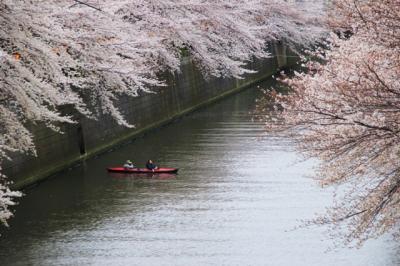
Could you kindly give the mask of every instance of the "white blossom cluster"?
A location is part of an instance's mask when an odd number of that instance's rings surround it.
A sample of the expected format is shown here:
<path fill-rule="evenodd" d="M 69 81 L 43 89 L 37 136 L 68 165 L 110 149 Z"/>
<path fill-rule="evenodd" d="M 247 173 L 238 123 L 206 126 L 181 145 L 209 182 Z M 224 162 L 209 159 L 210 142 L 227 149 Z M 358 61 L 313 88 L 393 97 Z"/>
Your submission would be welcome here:
<path fill-rule="evenodd" d="M 322 16 L 324 1 L 233 0 L 80 0 L 36 0 L 0 0 L 0 163 L 11 152 L 36 152 L 32 135 L 26 127 L 27 123 L 43 122 L 57 131 L 59 123 L 74 123 L 73 118 L 59 114 L 59 106 L 72 105 L 81 113 L 90 117 L 95 117 L 92 106 L 100 107 L 99 112 L 110 114 L 121 125 L 131 127 L 115 105 L 115 98 L 121 95 L 137 96 L 139 91 L 148 91 L 165 83 L 157 77 L 161 71 L 179 72 L 181 53 L 188 53 L 205 75 L 220 77 L 240 77 L 253 71 L 246 68 L 246 63 L 254 58 L 261 58 L 269 56 L 265 49 L 267 41 L 276 40 L 284 41 L 291 45 L 309 45 L 319 39 L 324 31 Z M 6 206 L 12 203 L 8 200 L 15 195 L 2 186 L 0 197 L 2 221 L 11 215 Z"/>
<path fill-rule="evenodd" d="M 335 0 L 329 22 L 336 34 L 332 34 L 326 49 L 320 49 L 312 55 L 320 60 L 307 63 L 308 71 L 286 80 L 293 90 L 286 96 L 277 96 L 284 110 L 281 114 L 284 121 L 267 126 L 272 130 L 280 131 L 296 140 L 300 151 L 306 155 L 319 158 L 322 162 L 317 179 L 323 185 L 331 185 L 346 184 L 347 192 L 341 194 L 334 206 L 326 215 L 314 222 L 331 224 L 333 228 L 348 227 L 342 236 L 348 244 L 355 240 L 359 245 L 369 238 L 377 236 L 389 231 L 395 232 L 400 221 L 399 203 L 400 199 L 400 70 L 400 5 L 398 0 L 377 1 L 367 0 Z"/>

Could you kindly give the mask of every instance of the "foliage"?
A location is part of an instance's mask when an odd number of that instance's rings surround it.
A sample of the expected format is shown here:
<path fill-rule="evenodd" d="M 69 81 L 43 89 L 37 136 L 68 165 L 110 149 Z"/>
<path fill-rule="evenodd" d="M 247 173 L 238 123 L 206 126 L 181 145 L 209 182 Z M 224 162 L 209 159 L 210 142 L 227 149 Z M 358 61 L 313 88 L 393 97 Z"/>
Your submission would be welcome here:
<path fill-rule="evenodd" d="M 265 50 L 267 40 L 283 40 L 292 45 L 313 43 L 324 32 L 319 16 L 323 9 L 322 1 L 228 0 L 122 0 L 107 1 L 103 0 L 67 1 L 45 0 L 32 1 L 26 0 L 0 0 L 0 163 L 11 152 L 35 153 L 33 137 L 26 124 L 40 121 L 59 131 L 58 123 L 74 123 L 72 117 L 60 115 L 59 106 L 72 105 L 82 114 L 94 118 L 97 112 L 111 114 L 121 126 L 133 127 L 125 119 L 115 105 L 115 98 L 120 95 L 137 96 L 139 90 L 148 92 L 152 88 L 164 85 L 157 75 L 160 71 L 179 72 L 181 50 L 186 49 L 205 75 L 220 77 L 240 77 L 253 71 L 246 68 L 246 63 L 254 57 L 260 58 L 269 56 Z M 11 204 L 9 199 L 16 196 L 3 184 L 0 188 L 2 222 L 10 216 L 7 206 Z"/>
<path fill-rule="evenodd" d="M 307 156 L 320 158 L 321 162 L 316 179 L 323 185 L 343 185 L 343 189 L 336 198 L 335 205 L 324 215 L 312 222 L 319 224 L 329 224 L 333 234 L 342 236 L 347 244 L 356 243 L 361 244 L 368 238 L 378 236 L 388 231 L 395 232 L 400 220 L 400 213 L 398 209 L 400 198 L 400 167 L 399 163 L 400 149 L 399 141 L 400 123 L 400 15 L 399 1 L 394 0 L 376 1 L 364 0 L 335 0 L 329 23 L 334 31 L 327 44 L 328 49 L 319 49 L 311 54 L 323 62 L 310 61 L 305 65 L 308 69 L 306 73 L 296 73 L 295 77 L 283 79 L 293 89 L 286 97 L 275 93 L 269 94 L 275 98 L 283 109 L 279 123 L 267 122 L 269 130 L 279 132 L 294 139 L 300 152 Z M 345 227 L 349 230 L 335 230 Z"/>

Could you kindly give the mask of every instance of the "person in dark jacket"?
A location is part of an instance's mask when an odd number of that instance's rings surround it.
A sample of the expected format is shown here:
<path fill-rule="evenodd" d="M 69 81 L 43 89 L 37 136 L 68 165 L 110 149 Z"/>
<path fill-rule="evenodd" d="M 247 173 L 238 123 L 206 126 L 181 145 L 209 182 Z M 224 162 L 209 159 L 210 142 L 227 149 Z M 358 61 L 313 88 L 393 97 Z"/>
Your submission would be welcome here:
<path fill-rule="evenodd" d="M 154 164 L 152 160 L 148 160 L 146 164 L 146 168 L 153 171 L 156 169 L 158 169 L 158 167 Z"/>

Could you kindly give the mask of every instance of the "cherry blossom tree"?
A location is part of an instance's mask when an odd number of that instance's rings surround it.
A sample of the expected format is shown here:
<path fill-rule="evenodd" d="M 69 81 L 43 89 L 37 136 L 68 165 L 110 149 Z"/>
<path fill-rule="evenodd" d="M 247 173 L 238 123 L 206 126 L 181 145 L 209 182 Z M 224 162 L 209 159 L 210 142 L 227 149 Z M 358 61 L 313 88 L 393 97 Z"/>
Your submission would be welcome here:
<path fill-rule="evenodd" d="M 242 78 L 244 74 L 254 72 L 246 67 L 246 63 L 255 58 L 270 57 L 266 50 L 267 41 L 282 40 L 292 46 L 313 44 L 325 30 L 321 14 L 324 8 L 323 1 L 227 0 L 126 0 L 107 1 L 103 0 L 40 0 L 36 1 L 22 0 L 0 0 L 0 160 L 9 159 L 9 154 L 14 152 L 35 153 L 34 139 L 26 124 L 42 122 L 58 132 L 60 123 L 74 123 L 73 118 L 59 113 L 59 106 L 71 105 L 82 114 L 96 119 L 96 112 L 107 113 L 114 117 L 118 123 L 127 127 L 133 127 L 124 118 L 115 104 L 116 97 L 120 95 L 137 96 L 139 91 L 149 91 L 154 88 L 165 85 L 156 75 L 162 71 L 179 72 L 182 50 L 187 51 L 206 76 Z M 13 204 L 12 198 L 21 195 L 10 191 L 3 181 L 0 187 L 0 221 L 5 222 L 11 215 L 8 206 Z M 93 106 L 102 108 L 94 110 Z"/>
<path fill-rule="evenodd" d="M 400 72 L 400 3 L 396 0 L 375 1 L 369 0 L 334 0 L 329 23 L 334 33 L 326 44 L 326 49 L 319 49 L 310 55 L 315 59 L 304 65 L 308 70 L 304 73 L 295 73 L 294 77 L 283 78 L 283 82 L 292 88 L 286 96 L 275 91 L 268 93 L 267 97 L 276 99 L 279 120 L 276 116 L 276 112 L 267 116 L 267 128 L 272 131 L 294 139 L 300 152 L 306 156 L 319 158 L 321 163 L 315 178 L 323 185 L 340 186 L 334 206 L 311 223 L 328 224 L 333 234 L 341 236 L 347 244 L 362 244 L 368 239 L 390 231 L 396 234 L 400 219 L 399 203 L 400 199 Z M 348 228 L 345 230 L 336 230 L 340 228 Z"/>

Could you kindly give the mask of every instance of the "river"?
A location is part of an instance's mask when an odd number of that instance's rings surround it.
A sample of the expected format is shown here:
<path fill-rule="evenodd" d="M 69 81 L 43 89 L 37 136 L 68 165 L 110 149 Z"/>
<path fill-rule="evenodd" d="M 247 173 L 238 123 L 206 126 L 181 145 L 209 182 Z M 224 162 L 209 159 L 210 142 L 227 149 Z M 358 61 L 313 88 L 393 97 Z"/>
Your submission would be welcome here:
<path fill-rule="evenodd" d="M 0 247 L 0 265 L 276 265 L 347 265 L 400 265 L 398 247 L 388 236 L 369 241 L 360 249 L 339 248 L 329 251 L 335 241 L 328 236 L 323 227 L 312 227 L 293 230 L 304 219 L 312 218 L 332 202 L 332 190 L 319 188 L 308 176 L 313 173 L 314 161 L 301 162 L 298 155 L 290 149 L 290 142 L 270 137 L 262 137 L 263 127 L 261 123 L 251 121 L 256 98 L 260 96 L 260 91 L 254 87 L 184 117 L 180 120 L 112 150 L 60 174 L 27 191 L 16 208 L 16 216 L 10 222 L 11 228 L 1 228 Z M 164 166 L 180 167 L 179 175 L 153 176 L 135 176 L 110 174 L 104 169 L 108 166 L 122 164 L 127 158 L 140 165 L 150 158 Z M 270 86 L 270 80 L 263 86 Z"/>

